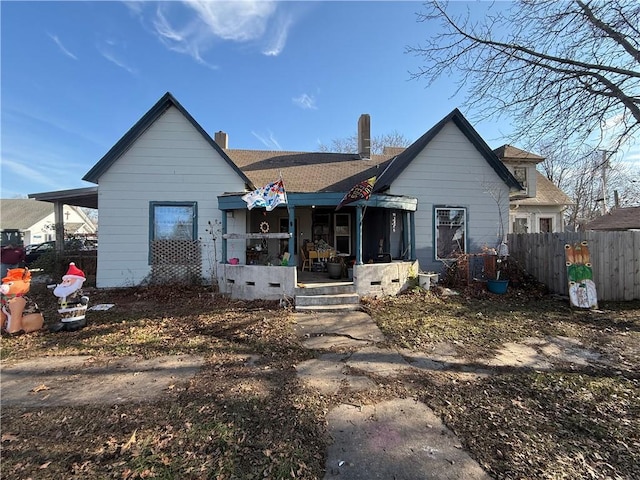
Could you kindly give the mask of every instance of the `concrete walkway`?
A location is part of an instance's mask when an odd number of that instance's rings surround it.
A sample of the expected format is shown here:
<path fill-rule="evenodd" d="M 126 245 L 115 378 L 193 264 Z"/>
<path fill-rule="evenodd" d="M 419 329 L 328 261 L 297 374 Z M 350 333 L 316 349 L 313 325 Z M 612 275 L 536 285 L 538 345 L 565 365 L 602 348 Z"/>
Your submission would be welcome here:
<path fill-rule="evenodd" d="M 327 455 L 325 480 L 356 480 L 387 479 L 392 480 L 486 479 L 490 478 L 474 460 L 463 449 L 459 440 L 425 404 L 409 399 L 395 399 L 371 405 L 340 404 L 327 415 L 329 433 L 333 440 Z M 426 358 L 414 358 L 410 364 L 400 352 L 376 347 L 376 343 L 384 340 L 384 336 L 370 317 L 362 312 L 341 313 L 296 313 L 296 330 L 306 347 L 321 352 L 317 357 L 296 366 L 298 374 L 304 381 L 324 394 L 333 394 L 346 387 L 354 391 L 376 388 L 368 376 L 349 373 L 359 371 L 387 377 L 396 376 L 405 369 L 418 368 L 442 369 L 444 363 Z M 337 349 L 347 349 L 352 353 L 332 353 Z"/>

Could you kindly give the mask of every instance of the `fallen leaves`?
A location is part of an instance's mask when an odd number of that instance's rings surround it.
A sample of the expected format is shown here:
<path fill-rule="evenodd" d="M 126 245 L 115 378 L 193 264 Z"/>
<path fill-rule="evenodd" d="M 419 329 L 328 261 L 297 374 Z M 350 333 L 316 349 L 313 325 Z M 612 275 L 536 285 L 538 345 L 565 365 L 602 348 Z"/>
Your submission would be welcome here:
<path fill-rule="evenodd" d="M 390 347 L 407 346 L 432 354 L 435 345 L 453 345 L 446 354 L 461 360 L 460 367 L 393 380 L 376 378 L 372 390 L 324 396 L 305 389 L 296 377 L 294 365 L 311 357 L 292 333 L 292 318 L 273 302 L 240 302 L 214 297 L 204 288 L 141 288 L 91 292 L 92 303 L 116 303 L 110 311 L 92 311 L 87 328 L 70 335 L 35 334 L 20 340 L 20 347 L 7 353 L 12 360 L 54 354 L 155 357 L 169 353 L 197 353 L 208 356 L 204 367 L 185 388 L 173 386 L 163 398 L 153 402 L 31 409 L 19 407 L 2 408 L 3 473 L 9 478 L 67 479 L 104 478 L 135 480 L 146 478 L 232 479 L 275 478 L 317 479 L 323 477 L 326 446 L 325 415 L 335 401 L 364 405 L 390 396 L 411 395 L 431 406 L 457 435 L 461 444 L 496 478 L 640 478 L 640 449 L 638 355 L 640 306 L 602 306 L 604 313 L 594 317 L 573 311 L 557 299 L 516 295 L 489 299 L 470 296 L 441 297 L 431 294 L 409 295 L 371 300 L 365 306 L 384 331 Z M 492 356 L 503 342 L 556 334 L 579 339 L 583 345 L 596 348 L 611 365 L 596 369 L 566 367 L 557 372 L 538 373 L 525 369 L 504 370 L 469 381 L 463 376 L 477 358 Z M 55 299 L 48 290 L 43 303 L 55 318 Z M 34 394 L 52 386 L 43 384 L 31 389 Z"/>
<path fill-rule="evenodd" d="M 43 384 L 40 384 L 29 391 L 36 393 L 42 391 L 50 390 L 50 387 L 47 386 Z"/>

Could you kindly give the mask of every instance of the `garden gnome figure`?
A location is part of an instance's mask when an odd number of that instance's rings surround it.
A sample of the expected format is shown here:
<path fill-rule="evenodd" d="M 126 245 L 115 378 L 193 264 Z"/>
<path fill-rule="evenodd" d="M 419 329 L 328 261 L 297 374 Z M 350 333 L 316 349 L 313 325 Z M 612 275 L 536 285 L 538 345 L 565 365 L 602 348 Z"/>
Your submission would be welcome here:
<path fill-rule="evenodd" d="M 2 280 L 0 291 L 2 295 L 0 317 L 2 324 L 2 332 L 11 335 L 16 335 L 33 332 L 39 330 L 43 327 L 44 321 L 43 316 L 39 309 L 37 304 L 26 296 L 30 288 L 31 274 L 27 268 L 8 269 L 7 275 Z"/>
<path fill-rule="evenodd" d="M 53 293 L 58 299 L 59 307 L 58 312 L 61 316 L 60 322 L 50 326 L 50 331 L 54 332 L 67 331 L 75 331 L 86 326 L 86 320 L 85 316 L 89 299 L 88 297 L 83 295 L 82 287 L 86 278 L 83 271 L 76 267 L 72 261 L 67 272 L 62 278 L 63 282 L 55 286 Z"/>

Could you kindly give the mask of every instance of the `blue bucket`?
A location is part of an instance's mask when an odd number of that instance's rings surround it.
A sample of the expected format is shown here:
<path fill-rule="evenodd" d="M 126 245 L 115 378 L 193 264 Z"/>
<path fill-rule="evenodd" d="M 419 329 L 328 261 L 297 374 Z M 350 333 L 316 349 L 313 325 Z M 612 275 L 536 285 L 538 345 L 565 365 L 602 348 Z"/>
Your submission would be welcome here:
<path fill-rule="evenodd" d="M 508 280 L 487 280 L 487 289 L 491 292 L 497 294 L 505 294 L 507 290 L 508 284 Z"/>

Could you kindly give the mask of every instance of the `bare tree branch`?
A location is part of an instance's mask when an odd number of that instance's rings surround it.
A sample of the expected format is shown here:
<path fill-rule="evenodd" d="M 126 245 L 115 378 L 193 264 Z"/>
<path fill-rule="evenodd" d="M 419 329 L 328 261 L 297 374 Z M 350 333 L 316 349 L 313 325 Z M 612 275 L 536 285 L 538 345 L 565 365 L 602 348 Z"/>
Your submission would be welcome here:
<path fill-rule="evenodd" d="M 469 91 L 463 104 L 471 110 L 475 120 L 509 118 L 514 121 L 514 136 L 519 144 L 533 145 L 543 140 L 552 139 L 574 147 L 590 143 L 595 149 L 601 146 L 614 150 L 633 140 L 640 128 L 640 38 L 637 31 L 640 20 L 640 3 L 634 0 L 578 0 L 558 2 L 554 0 L 518 0 L 508 10 L 498 3 L 498 9 L 490 8 L 483 19 L 473 22 L 470 14 L 452 14 L 448 4 L 434 1 L 428 3 L 426 12 L 418 13 L 418 20 L 429 24 L 435 31 L 434 22 L 439 22 L 441 29 L 428 38 L 424 46 L 408 47 L 406 51 L 425 58 L 426 64 L 411 75 L 415 79 L 425 78 L 429 86 L 440 77 L 458 75 L 457 88 Z"/>

